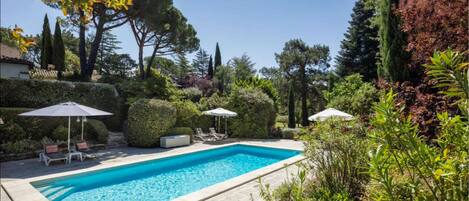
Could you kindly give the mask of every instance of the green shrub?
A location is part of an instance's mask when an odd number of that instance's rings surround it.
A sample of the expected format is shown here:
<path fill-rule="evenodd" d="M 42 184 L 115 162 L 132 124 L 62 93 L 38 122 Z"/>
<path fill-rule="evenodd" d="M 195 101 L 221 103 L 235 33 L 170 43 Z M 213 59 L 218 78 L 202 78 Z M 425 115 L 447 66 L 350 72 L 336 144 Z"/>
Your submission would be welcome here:
<path fill-rule="evenodd" d="M 197 107 L 197 105 L 190 101 L 185 100 L 187 101 L 176 101 L 172 103 L 175 107 L 177 111 L 176 126 L 179 127 L 187 127 L 194 128 L 198 126 L 195 120 L 201 116 L 201 113 Z"/>
<path fill-rule="evenodd" d="M 98 143 L 107 143 L 109 132 L 106 127 L 106 126 L 103 122 L 96 120 L 90 119 L 87 121 L 87 125 L 88 123 L 91 131 L 92 129 L 91 134 L 92 132 L 95 136 L 94 137 Z"/>
<path fill-rule="evenodd" d="M 232 132 L 232 137 L 247 138 L 265 138 L 269 137 L 269 133 L 273 128 L 275 122 L 276 112 L 273 101 L 264 93 L 257 89 L 247 89 L 239 88 L 233 91 L 229 99 L 229 109 L 238 113 L 238 116 L 229 120 L 231 123 L 230 128 Z"/>
<path fill-rule="evenodd" d="M 325 92 L 325 97 L 328 103 L 326 107 L 330 107 L 338 109 L 354 115 L 358 115 L 367 116 L 371 113 L 373 103 L 377 101 L 378 97 L 378 92 L 372 83 L 363 82 L 361 74 L 354 74 L 349 76 L 348 76 L 342 81 L 334 85 L 333 89 L 329 92 Z"/>
<path fill-rule="evenodd" d="M 5 153 L 12 154 L 17 154 L 35 151 L 41 149 L 41 145 L 39 142 L 32 140 L 27 139 L 23 139 L 23 140 L 16 141 L 14 142 L 10 142 L 4 143 L 0 145 L 1 150 Z"/>
<path fill-rule="evenodd" d="M 95 108 L 113 113 L 114 116 L 103 118 L 103 122 L 112 130 L 120 130 L 122 119 L 121 113 L 123 101 L 119 96 L 114 86 L 107 84 L 99 83 L 55 81 L 33 80 L 22 80 L 0 79 L 0 99 L 1 107 L 12 107 L 35 108 L 39 108 L 49 106 L 63 102 L 72 101 Z"/>
<path fill-rule="evenodd" d="M 52 136 L 51 136 L 53 140 L 67 141 L 68 139 L 68 128 L 62 125 L 60 125 L 52 132 Z"/>
<path fill-rule="evenodd" d="M 4 143 L 16 141 L 20 140 L 28 138 L 27 137 L 27 135 L 23 128 L 17 124 L 13 122 L 6 122 L 5 124 L 1 125 L 0 126 L 0 143 Z"/>
<path fill-rule="evenodd" d="M 195 87 L 188 87 L 190 88 L 186 88 L 182 89 L 182 97 L 187 100 L 189 100 L 193 102 L 199 102 L 203 95 L 203 92 L 199 89 Z"/>
<path fill-rule="evenodd" d="M 166 134 L 167 130 L 175 125 L 176 121 L 177 112 L 172 103 L 166 101 L 155 99 L 139 99 L 130 106 L 128 114 L 128 141 L 129 145 L 137 147 L 150 147 L 159 146 L 159 138 L 165 134 Z"/>

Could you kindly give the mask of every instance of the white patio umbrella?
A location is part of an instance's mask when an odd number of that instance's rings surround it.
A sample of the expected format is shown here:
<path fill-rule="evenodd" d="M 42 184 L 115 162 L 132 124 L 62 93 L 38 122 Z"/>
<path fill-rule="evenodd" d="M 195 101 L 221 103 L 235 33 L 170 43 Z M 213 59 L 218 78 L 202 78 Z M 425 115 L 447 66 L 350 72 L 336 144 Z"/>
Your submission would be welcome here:
<path fill-rule="evenodd" d="M 55 105 L 27 112 L 19 114 L 19 116 L 33 116 L 56 117 L 68 117 L 68 139 L 67 143 L 69 152 L 70 150 L 70 135 L 71 117 L 76 117 L 97 116 L 101 116 L 112 115 L 112 113 L 107 112 L 99 110 L 89 107 L 78 104 L 74 102 L 66 102 Z M 83 119 L 82 121 L 82 130 L 83 128 Z M 83 136 L 83 129 L 82 134 Z"/>
<path fill-rule="evenodd" d="M 225 134 L 227 134 L 227 118 L 229 117 L 233 117 L 237 116 L 237 113 L 232 111 L 227 110 L 223 108 L 217 108 L 215 109 L 214 109 L 202 112 L 202 114 L 211 116 L 220 117 L 218 118 L 222 117 L 225 118 Z"/>
<path fill-rule="evenodd" d="M 323 121 L 327 119 L 332 117 L 336 117 L 340 118 L 344 120 L 349 120 L 353 119 L 353 116 L 347 113 L 337 110 L 333 108 L 328 108 L 318 113 L 313 115 L 308 118 L 309 121 Z"/>

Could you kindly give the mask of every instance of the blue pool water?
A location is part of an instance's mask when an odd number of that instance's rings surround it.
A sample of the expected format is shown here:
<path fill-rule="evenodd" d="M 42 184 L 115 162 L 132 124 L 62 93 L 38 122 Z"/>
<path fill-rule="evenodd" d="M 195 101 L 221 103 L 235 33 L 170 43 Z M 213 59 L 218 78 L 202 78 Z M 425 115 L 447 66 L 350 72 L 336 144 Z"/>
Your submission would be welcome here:
<path fill-rule="evenodd" d="M 189 193 L 269 165 L 299 154 L 301 152 L 290 150 L 269 148 L 236 144 L 220 148 L 149 161 L 114 168 L 91 172 L 50 180 L 35 182 L 31 184 L 50 200 L 56 201 L 123 200 L 153 200 L 157 201 L 170 200 Z"/>

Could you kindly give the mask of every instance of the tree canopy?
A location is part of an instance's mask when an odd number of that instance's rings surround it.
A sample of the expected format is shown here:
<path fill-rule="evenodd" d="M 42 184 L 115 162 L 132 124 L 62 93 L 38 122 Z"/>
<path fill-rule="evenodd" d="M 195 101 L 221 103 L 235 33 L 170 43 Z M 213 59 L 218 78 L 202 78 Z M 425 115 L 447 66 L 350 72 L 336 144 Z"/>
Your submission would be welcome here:
<path fill-rule="evenodd" d="M 287 42 L 286 42 L 282 52 L 278 54 L 275 54 L 277 62 L 284 73 L 287 79 L 292 79 L 299 84 L 301 103 L 301 122 L 303 126 L 307 126 L 309 124 L 308 117 L 308 109 L 307 102 L 309 85 L 308 87 L 308 74 L 321 73 L 325 71 L 329 66 L 328 62 L 329 60 L 329 48 L 324 45 L 318 45 L 310 46 L 308 45 L 300 39 L 293 39 Z"/>
<path fill-rule="evenodd" d="M 367 8 L 365 5 L 365 0 L 358 0 L 355 4 L 351 18 L 350 24 L 347 31 L 344 35 L 345 37 L 341 43 L 341 49 L 338 56 L 336 58 L 336 73 L 342 77 L 356 73 L 360 73 L 366 81 L 371 81 L 377 77 L 377 55 L 379 51 L 379 43 L 377 39 L 378 33 L 377 27 L 372 25 L 372 19 L 374 16 L 374 9 Z"/>

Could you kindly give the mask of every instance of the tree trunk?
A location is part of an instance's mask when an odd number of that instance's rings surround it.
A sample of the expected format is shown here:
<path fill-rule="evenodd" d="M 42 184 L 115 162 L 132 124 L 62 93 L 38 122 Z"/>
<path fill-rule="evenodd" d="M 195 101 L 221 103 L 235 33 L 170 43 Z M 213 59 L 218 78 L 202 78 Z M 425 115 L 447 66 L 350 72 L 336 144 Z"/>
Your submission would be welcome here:
<path fill-rule="evenodd" d="M 96 62 L 97 57 L 99 48 L 104 30 L 105 19 L 101 18 L 100 17 L 98 24 L 96 28 L 95 35 L 94 39 L 91 46 L 90 53 L 88 59 L 87 70 L 87 74 L 88 78 L 91 78 Z"/>
<path fill-rule="evenodd" d="M 146 78 L 148 78 L 151 74 L 151 67 L 153 63 L 155 56 L 156 58 L 156 53 L 158 49 L 158 46 L 155 46 L 151 56 L 148 65 L 147 63 Z"/>
<path fill-rule="evenodd" d="M 300 77 L 301 87 L 301 99 L 302 105 L 301 112 L 302 122 L 302 126 L 307 126 L 309 125 L 307 107 L 307 84 L 306 79 L 305 66 L 301 66 L 300 69 L 300 73 L 301 79 Z"/>
<path fill-rule="evenodd" d="M 81 76 L 84 80 L 86 78 L 87 64 L 86 43 L 86 34 L 85 36 L 86 28 L 84 22 L 80 22 L 79 29 L 79 54 L 80 64 Z M 83 11 L 80 11 L 80 17 L 81 19 L 84 15 Z"/>
<path fill-rule="evenodd" d="M 288 102 L 288 127 L 291 128 L 295 128 L 296 123 L 295 118 L 295 100 L 296 102 L 294 95 L 294 80 L 290 81 L 289 93 Z"/>
<path fill-rule="evenodd" d="M 145 78 L 145 74 L 143 62 L 143 49 L 144 47 L 142 42 L 139 46 L 138 61 L 138 63 L 140 74 L 141 79 L 144 80 Z"/>

